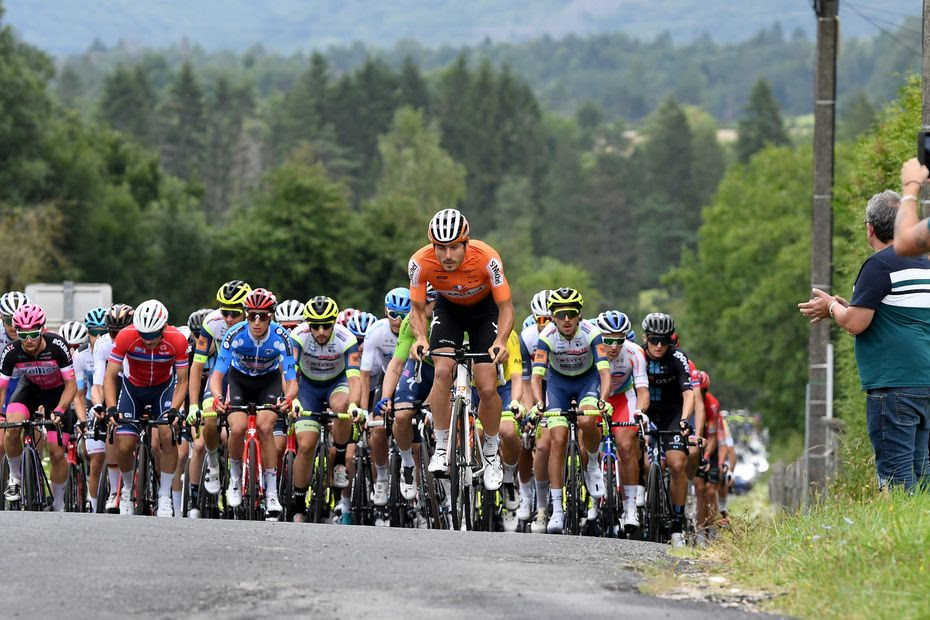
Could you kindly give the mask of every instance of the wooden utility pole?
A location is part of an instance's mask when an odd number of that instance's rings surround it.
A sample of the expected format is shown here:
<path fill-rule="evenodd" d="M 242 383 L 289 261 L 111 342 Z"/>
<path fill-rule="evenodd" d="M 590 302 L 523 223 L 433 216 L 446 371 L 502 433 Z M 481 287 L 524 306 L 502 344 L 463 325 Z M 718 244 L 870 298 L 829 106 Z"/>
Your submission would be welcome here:
<path fill-rule="evenodd" d="M 815 98 L 811 275 L 811 286 L 830 292 L 832 288 L 832 192 L 834 176 L 834 149 L 838 0 L 813 0 L 813 6 L 817 19 L 817 36 Z M 831 321 L 821 321 L 812 326 L 809 338 L 809 386 L 806 413 L 806 458 L 809 488 L 814 496 L 825 488 L 828 472 L 829 447 L 827 421 L 832 415 L 830 408 L 831 395 L 827 392 L 832 384 L 832 360 L 828 360 Z"/>
<path fill-rule="evenodd" d="M 930 0 L 923 0 L 922 23 L 922 79 L 921 83 L 922 101 L 922 116 L 921 123 L 923 131 L 930 131 L 930 96 L 927 95 L 930 88 Z M 922 184 L 921 189 L 922 216 L 927 216 L 930 212 L 930 185 Z"/>

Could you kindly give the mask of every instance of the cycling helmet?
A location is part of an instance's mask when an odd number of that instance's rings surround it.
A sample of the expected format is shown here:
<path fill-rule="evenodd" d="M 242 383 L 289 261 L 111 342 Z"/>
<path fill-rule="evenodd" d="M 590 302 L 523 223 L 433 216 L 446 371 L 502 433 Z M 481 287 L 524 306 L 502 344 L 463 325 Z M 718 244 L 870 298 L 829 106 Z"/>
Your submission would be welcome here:
<path fill-rule="evenodd" d="M 580 310 L 583 306 L 584 301 L 582 296 L 577 290 L 566 287 L 552 290 L 548 297 L 547 306 L 551 312 L 556 308 L 574 308 Z"/>
<path fill-rule="evenodd" d="M 63 324 L 58 331 L 68 344 L 74 346 L 81 346 L 87 343 L 89 339 L 89 334 L 87 328 L 83 323 L 76 321 L 70 321 Z"/>
<path fill-rule="evenodd" d="M 699 389 L 705 390 L 709 388 L 710 382 L 710 378 L 708 373 L 702 370 L 696 372 L 699 382 Z"/>
<path fill-rule="evenodd" d="M 11 317 L 16 311 L 20 307 L 25 304 L 31 303 L 30 299 L 25 293 L 18 291 L 10 291 L 0 296 L 0 315 L 7 317 Z"/>
<path fill-rule="evenodd" d="M 279 324 L 301 322 L 304 317 L 304 304 L 298 300 L 294 299 L 290 299 L 280 302 L 275 310 L 275 319 Z"/>
<path fill-rule="evenodd" d="M 134 312 L 132 322 L 134 326 L 140 334 L 154 334 L 162 331 L 167 324 L 168 318 L 168 311 L 162 302 L 155 299 L 150 299 L 138 305 Z"/>
<path fill-rule="evenodd" d="M 411 302 L 409 289 L 402 287 L 397 287 L 388 292 L 385 298 L 385 306 L 390 312 L 408 314 L 411 309 Z"/>
<path fill-rule="evenodd" d="M 429 303 L 435 302 L 439 295 L 439 294 L 431 284 L 427 281 L 426 292 L 426 302 Z"/>
<path fill-rule="evenodd" d="M 360 340 L 364 339 L 365 335 L 370 327 L 374 324 L 377 319 L 373 314 L 366 312 L 358 312 L 349 319 L 346 327 Z"/>
<path fill-rule="evenodd" d="M 199 332 L 202 328 L 205 317 L 213 311 L 208 308 L 202 308 L 191 313 L 188 318 L 187 323 L 187 328 L 193 333 Z"/>
<path fill-rule="evenodd" d="M 526 317 L 522 324 L 522 329 L 526 329 L 529 326 L 535 324 L 536 320 L 535 315 L 531 314 Z"/>
<path fill-rule="evenodd" d="M 627 315 L 616 310 L 608 310 L 598 315 L 595 322 L 599 329 L 604 333 L 620 334 L 625 338 L 631 328 L 631 323 Z"/>
<path fill-rule="evenodd" d="M 350 318 L 354 315 L 360 312 L 358 309 L 352 308 L 347 308 L 337 314 L 336 323 L 345 326 Z"/>
<path fill-rule="evenodd" d="M 46 320 L 46 315 L 42 308 L 35 304 L 30 303 L 26 303 L 19 306 L 13 314 L 12 321 L 14 328 L 18 330 L 27 330 L 44 327 Z"/>
<path fill-rule="evenodd" d="M 108 311 L 105 320 L 107 328 L 113 330 L 119 330 L 131 324 L 134 312 L 133 308 L 126 304 L 116 303 Z"/>
<path fill-rule="evenodd" d="M 646 334 L 651 334 L 663 336 L 671 336 L 675 331 L 675 323 L 670 315 L 663 313 L 650 313 L 644 319 L 642 323 L 642 327 Z"/>
<path fill-rule="evenodd" d="M 274 294 L 266 289 L 262 288 L 256 288 L 247 294 L 242 303 L 246 310 L 266 310 L 271 312 L 275 311 L 277 304 L 277 300 Z"/>
<path fill-rule="evenodd" d="M 232 280 L 222 285 L 217 292 L 216 297 L 217 301 L 223 306 L 236 307 L 241 306 L 252 289 L 249 284 L 241 280 Z"/>
<path fill-rule="evenodd" d="M 635 330 L 631 329 L 630 330 L 627 335 L 627 340 L 634 342 L 636 341 L 636 335 Z"/>
<path fill-rule="evenodd" d="M 431 243 L 438 244 L 453 244 L 467 241 L 469 237 L 469 225 L 466 219 L 462 213 L 456 209 L 442 209 L 435 214 L 430 222 L 428 229 L 428 236 Z"/>
<path fill-rule="evenodd" d="M 184 336 L 185 340 L 190 340 L 192 331 L 186 324 L 181 326 L 177 327 L 178 331 Z"/>
<path fill-rule="evenodd" d="M 537 318 L 548 318 L 552 316 L 547 304 L 548 299 L 552 291 L 548 289 L 543 289 L 534 295 L 531 301 L 531 313 Z"/>
<path fill-rule="evenodd" d="M 339 314 L 339 308 L 335 301 L 329 297 L 325 296 L 316 296 L 308 301 L 304 306 L 303 315 L 304 319 L 310 322 L 317 323 L 324 323 L 334 321 Z"/>
<path fill-rule="evenodd" d="M 670 339 L 673 346 L 678 347 L 680 343 L 680 340 L 676 330 L 671 335 Z"/>
<path fill-rule="evenodd" d="M 83 320 L 85 325 L 88 329 L 105 328 L 106 324 L 107 309 L 103 307 L 95 307 L 86 313 Z"/>

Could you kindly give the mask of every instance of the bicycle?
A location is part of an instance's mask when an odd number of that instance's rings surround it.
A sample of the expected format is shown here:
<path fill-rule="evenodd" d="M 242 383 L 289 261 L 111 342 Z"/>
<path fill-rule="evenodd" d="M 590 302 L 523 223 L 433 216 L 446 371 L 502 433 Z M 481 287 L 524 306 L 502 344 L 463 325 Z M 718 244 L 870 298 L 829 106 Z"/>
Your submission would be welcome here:
<path fill-rule="evenodd" d="M 296 419 L 288 419 L 287 434 L 285 450 L 281 460 L 281 474 L 279 478 L 279 499 L 282 505 L 283 520 L 286 522 L 293 521 L 294 513 L 292 506 L 294 490 L 294 463 L 297 453 L 297 447 L 295 427 Z"/>
<path fill-rule="evenodd" d="M 361 411 L 359 420 L 355 421 L 355 429 L 359 434 L 353 459 L 353 479 L 351 483 L 350 498 L 353 520 L 353 524 L 360 525 L 375 525 L 375 509 L 372 498 L 373 485 L 371 456 L 368 444 L 370 428 L 381 427 L 385 424 L 383 420 L 375 421 L 365 424 L 367 412 Z"/>
<path fill-rule="evenodd" d="M 156 465 L 155 455 L 151 446 L 152 440 L 151 431 L 152 427 L 163 426 L 170 426 L 172 430 L 172 446 L 176 446 L 178 441 L 178 433 L 177 428 L 173 421 L 152 419 L 152 409 L 150 405 L 146 405 L 138 419 L 128 419 L 120 413 L 107 416 L 108 420 L 107 441 L 112 444 L 114 440 L 114 433 L 116 425 L 121 422 L 131 422 L 138 426 L 140 430 L 134 456 L 133 487 L 134 515 L 154 516 L 157 511 L 159 479 L 159 472 Z"/>
<path fill-rule="evenodd" d="M 670 480 L 670 473 L 668 468 L 661 465 L 662 453 L 660 437 L 665 436 L 673 436 L 681 434 L 681 430 L 659 430 L 655 428 L 640 429 L 641 436 L 647 436 L 653 439 L 649 444 L 648 449 L 644 454 L 648 454 L 648 469 L 646 489 L 646 502 L 643 513 L 643 539 L 651 542 L 664 543 L 669 542 L 671 534 L 672 508 L 669 488 Z"/>
<path fill-rule="evenodd" d="M 89 511 L 88 502 L 87 475 L 82 456 L 82 451 L 79 446 L 79 441 L 83 441 L 83 433 L 78 434 L 78 428 L 70 436 L 65 460 L 68 464 L 68 476 L 65 489 L 65 511 L 70 512 L 82 512 Z"/>
<path fill-rule="evenodd" d="M 402 474 L 402 466 L 400 452 L 392 433 L 392 421 L 386 421 L 390 448 L 389 462 L 391 483 L 389 499 L 390 515 L 390 523 L 392 527 L 415 527 L 415 513 L 419 513 L 429 529 L 448 529 L 448 511 L 444 510 L 446 495 L 445 491 L 427 467 L 433 443 L 428 420 L 429 406 L 420 401 L 413 401 L 409 406 L 391 409 L 392 414 L 397 411 L 413 410 L 414 414 L 411 423 L 415 428 L 413 443 L 419 446 L 418 452 L 417 481 L 419 503 L 412 516 L 409 502 L 402 497 L 400 491 L 400 481 Z"/>
<path fill-rule="evenodd" d="M 639 421 L 620 423 L 616 423 L 611 420 L 610 416 L 604 415 L 602 422 L 603 432 L 601 465 L 604 477 L 606 490 L 605 495 L 600 501 L 598 514 L 599 532 L 603 537 L 620 537 L 621 528 L 619 526 L 620 519 L 623 513 L 623 489 L 620 481 L 619 458 L 612 430 L 618 428 L 641 427 Z"/>
<path fill-rule="evenodd" d="M 61 428 L 60 424 L 45 420 L 43 416 L 37 412 L 32 415 L 38 419 L 27 419 L 20 422 L 6 422 L 0 423 L 1 429 L 21 428 L 23 445 L 22 460 L 21 495 L 20 500 L 11 502 L 3 498 L 5 509 L 10 510 L 43 511 L 48 510 L 52 503 L 52 493 L 49 481 L 42 464 L 42 459 L 35 447 L 34 431 L 39 428 L 54 429 L 58 431 L 58 445 L 62 447 Z M 5 483 L 9 478 L 9 467 L 7 459 L 7 470 Z"/>
<path fill-rule="evenodd" d="M 545 418 L 564 417 L 568 421 L 569 435 L 566 450 L 563 502 L 565 517 L 565 524 L 563 532 L 572 535 L 581 535 L 582 521 L 587 515 L 588 494 L 583 481 L 582 461 L 578 439 L 578 427 L 577 422 L 579 415 L 586 416 L 602 415 L 598 410 L 578 410 L 576 400 L 572 399 L 569 408 L 563 412 L 559 410 L 551 410 L 544 413 Z"/>
<path fill-rule="evenodd" d="M 449 468 L 450 498 L 453 526 L 457 530 L 475 530 L 476 479 L 480 479 L 486 465 L 475 427 L 475 409 L 471 393 L 472 377 L 470 362 L 478 359 L 489 361 L 491 356 L 487 353 L 472 353 L 461 347 L 451 352 L 430 351 L 427 354 L 433 357 L 444 357 L 456 361 L 455 376 L 452 391 L 452 403 L 449 439 L 447 451 Z M 420 362 L 417 363 L 415 375 L 419 378 Z M 502 370 L 498 365 L 499 379 Z"/>
<path fill-rule="evenodd" d="M 267 404 L 259 405 L 255 403 L 249 403 L 245 405 L 226 405 L 224 413 L 243 412 L 247 414 L 247 427 L 244 442 L 241 485 L 242 493 L 242 503 L 239 510 L 234 511 L 234 518 L 243 518 L 250 521 L 266 519 L 264 500 L 265 494 L 261 456 L 261 447 L 257 433 L 257 415 L 259 410 L 268 410 L 279 411 L 279 405 Z"/>
<path fill-rule="evenodd" d="M 320 436 L 317 442 L 313 457 L 308 494 L 308 521 L 320 524 L 333 508 L 334 498 L 329 480 L 329 440 L 330 431 L 328 420 L 340 419 L 345 420 L 351 420 L 352 416 L 347 413 L 334 413 L 329 411 L 313 414 L 305 411 L 304 415 L 317 415 L 320 419 Z"/>
<path fill-rule="evenodd" d="M 537 414 L 529 412 L 518 421 L 521 440 L 522 449 L 532 452 L 535 451 Z M 527 493 L 532 497 L 530 508 L 530 520 L 519 520 L 516 531 L 522 533 L 530 533 L 531 524 L 541 499 L 536 497 L 535 490 L 531 488 L 523 488 L 521 483 L 520 494 Z M 547 498 L 542 498 L 542 501 L 547 502 Z"/>

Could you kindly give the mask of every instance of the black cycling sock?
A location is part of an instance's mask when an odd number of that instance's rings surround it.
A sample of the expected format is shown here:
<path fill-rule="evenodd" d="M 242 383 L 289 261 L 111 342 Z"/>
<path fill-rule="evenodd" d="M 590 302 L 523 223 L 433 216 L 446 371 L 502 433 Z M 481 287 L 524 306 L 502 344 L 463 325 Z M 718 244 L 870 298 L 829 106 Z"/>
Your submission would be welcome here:
<path fill-rule="evenodd" d="M 680 532 L 683 530 L 684 518 L 684 505 L 672 505 L 672 522 L 671 529 L 672 533 Z"/>
<path fill-rule="evenodd" d="M 334 441 L 335 453 L 334 465 L 346 465 L 346 455 L 348 443 L 335 443 Z"/>
<path fill-rule="evenodd" d="M 296 487 L 295 485 L 292 497 L 292 512 L 296 513 L 305 514 L 306 512 L 306 500 L 309 487 Z"/>

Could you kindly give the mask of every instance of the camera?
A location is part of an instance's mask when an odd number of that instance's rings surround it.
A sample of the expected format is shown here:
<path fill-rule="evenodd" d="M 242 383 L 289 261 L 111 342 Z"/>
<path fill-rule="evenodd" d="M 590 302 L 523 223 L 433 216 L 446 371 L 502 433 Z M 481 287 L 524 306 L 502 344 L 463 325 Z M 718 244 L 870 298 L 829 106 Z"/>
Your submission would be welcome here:
<path fill-rule="evenodd" d="M 918 159 L 920 163 L 925 166 L 928 166 L 930 161 L 930 131 L 923 130 L 918 133 L 917 148 L 918 146 Z"/>

